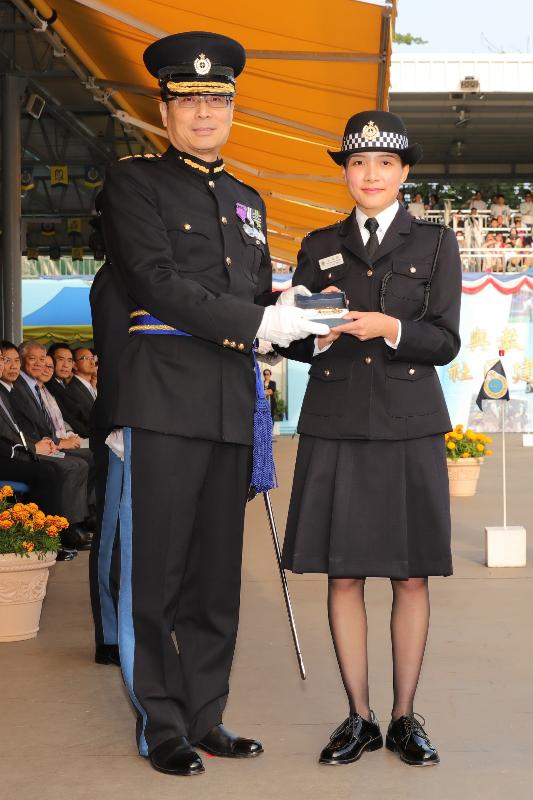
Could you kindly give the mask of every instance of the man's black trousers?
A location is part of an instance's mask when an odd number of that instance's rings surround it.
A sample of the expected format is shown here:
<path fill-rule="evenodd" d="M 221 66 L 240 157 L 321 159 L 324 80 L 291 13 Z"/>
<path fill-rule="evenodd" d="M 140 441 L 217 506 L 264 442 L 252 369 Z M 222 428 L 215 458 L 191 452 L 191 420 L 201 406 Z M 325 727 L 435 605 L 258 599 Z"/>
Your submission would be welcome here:
<path fill-rule="evenodd" d="M 244 514 L 251 471 L 251 447 L 192 439 L 126 427 L 124 431 L 125 445 L 124 480 L 120 511 L 121 567 L 119 602 L 119 647 L 124 678 L 138 716 L 137 732 L 140 754 L 147 755 L 159 744 L 175 736 L 186 736 L 193 744 L 222 720 L 238 625 Z"/>

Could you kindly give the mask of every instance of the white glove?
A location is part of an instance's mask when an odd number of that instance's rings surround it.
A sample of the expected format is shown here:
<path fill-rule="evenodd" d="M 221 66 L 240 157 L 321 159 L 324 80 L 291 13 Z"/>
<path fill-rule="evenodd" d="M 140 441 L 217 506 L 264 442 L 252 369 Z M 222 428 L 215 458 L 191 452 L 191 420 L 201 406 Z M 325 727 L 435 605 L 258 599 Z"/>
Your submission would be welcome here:
<path fill-rule="evenodd" d="M 124 449 L 123 430 L 122 428 L 116 429 L 111 432 L 106 439 L 105 443 L 114 454 L 122 461 L 124 461 Z"/>
<path fill-rule="evenodd" d="M 331 331 L 326 324 L 312 321 L 305 317 L 305 312 L 296 307 L 275 305 L 266 307 L 261 324 L 256 334 L 256 338 L 267 340 L 282 347 L 286 347 L 293 341 L 305 338 L 310 335 L 326 335 Z"/>
<path fill-rule="evenodd" d="M 295 307 L 295 296 L 309 296 L 313 293 L 303 285 L 297 285 L 280 293 L 280 295 L 277 301 L 276 305 L 288 306 Z"/>

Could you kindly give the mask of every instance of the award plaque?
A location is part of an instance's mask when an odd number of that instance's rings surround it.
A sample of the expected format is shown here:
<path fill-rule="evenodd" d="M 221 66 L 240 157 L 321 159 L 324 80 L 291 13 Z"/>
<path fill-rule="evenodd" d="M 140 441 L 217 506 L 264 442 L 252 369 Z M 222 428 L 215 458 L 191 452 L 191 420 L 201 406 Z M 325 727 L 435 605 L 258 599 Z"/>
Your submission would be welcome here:
<path fill-rule="evenodd" d="M 297 295 L 295 299 L 295 306 L 305 311 L 308 318 L 316 322 L 322 322 L 326 324 L 331 328 L 345 323 L 346 321 L 342 319 L 348 310 L 345 292 L 330 292 L 328 293 L 316 293 L 309 296 Z"/>

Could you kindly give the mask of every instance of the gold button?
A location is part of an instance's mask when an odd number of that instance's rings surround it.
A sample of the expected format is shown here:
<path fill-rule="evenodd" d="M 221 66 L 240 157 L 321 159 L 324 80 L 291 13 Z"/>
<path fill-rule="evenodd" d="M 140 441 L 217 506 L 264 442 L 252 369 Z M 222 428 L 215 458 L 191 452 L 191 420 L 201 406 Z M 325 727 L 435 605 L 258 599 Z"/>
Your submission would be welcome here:
<path fill-rule="evenodd" d="M 245 346 L 243 343 L 239 343 L 238 345 L 238 349 L 241 351 L 244 350 Z"/>
<path fill-rule="evenodd" d="M 232 262 L 231 258 L 228 255 L 225 260 L 227 266 L 231 266 Z"/>
<path fill-rule="evenodd" d="M 368 365 L 372 363 L 372 358 L 370 356 L 366 356 L 368 357 L 365 357 L 365 363 Z"/>
<path fill-rule="evenodd" d="M 416 371 L 414 368 L 410 368 L 408 371 L 409 375 L 414 375 Z"/>
<path fill-rule="evenodd" d="M 229 343 L 231 348 L 236 348 L 236 342 L 234 341 L 230 341 L 230 343 Z"/>
<path fill-rule="evenodd" d="M 190 231 L 191 229 L 191 225 L 189 223 L 185 223 L 183 226 L 184 230 L 186 231 Z"/>
<path fill-rule="evenodd" d="M 414 274 L 417 270 L 416 269 L 412 264 L 409 270 L 410 272 Z"/>
<path fill-rule="evenodd" d="M 257 246 L 260 246 L 261 242 L 259 239 L 256 239 L 256 242 L 255 242 Z"/>
<path fill-rule="evenodd" d="M 370 269 L 366 271 L 368 272 L 366 273 L 368 277 L 372 277 L 373 275 L 373 271 L 374 270 Z"/>
<path fill-rule="evenodd" d="M 211 180 L 208 182 L 208 186 L 212 189 L 214 189 L 215 185 L 215 182 Z"/>
<path fill-rule="evenodd" d="M 227 225 L 228 223 L 227 217 L 223 216 L 221 217 L 221 221 L 223 225 Z"/>
<path fill-rule="evenodd" d="M 223 340 L 223 346 L 227 346 L 226 347 L 230 344 L 228 339 L 227 338 Z"/>
<path fill-rule="evenodd" d="M 330 370 L 328 369 L 324 369 L 323 373 L 326 377 L 330 375 Z"/>
<path fill-rule="evenodd" d="M 330 272 L 327 277 L 329 278 L 327 279 L 331 279 L 332 277 L 332 273 Z"/>

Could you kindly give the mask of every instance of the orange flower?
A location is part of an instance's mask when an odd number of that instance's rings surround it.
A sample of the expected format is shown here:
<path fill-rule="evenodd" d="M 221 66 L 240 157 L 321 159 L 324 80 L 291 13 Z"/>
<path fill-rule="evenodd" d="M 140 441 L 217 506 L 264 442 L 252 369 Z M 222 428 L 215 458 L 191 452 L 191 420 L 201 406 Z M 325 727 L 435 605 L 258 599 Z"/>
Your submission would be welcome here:
<path fill-rule="evenodd" d="M 490 456 L 493 454 L 493 451 L 489 449 L 488 449 L 486 450 L 485 451 L 485 455 Z"/>
<path fill-rule="evenodd" d="M 485 449 L 483 444 L 477 444 L 476 446 L 476 450 L 479 452 L 483 452 L 484 450 Z"/>
<path fill-rule="evenodd" d="M 8 485 L 6 485 L 0 489 L 0 497 L 3 499 L 10 496 L 13 496 L 14 493 L 12 487 Z"/>
<path fill-rule="evenodd" d="M 32 552 L 34 549 L 34 544 L 30 542 L 26 541 L 23 541 L 22 543 L 22 547 L 28 552 Z"/>
<path fill-rule="evenodd" d="M 34 513 L 38 511 L 39 510 L 37 504 L 32 502 L 31 502 L 27 504 L 26 503 L 26 507 L 30 512 Z"/>
<path fill-rule="evenodd" d="M 6 519 L 2 519 L 1 521 L 0 519 L 0 529 L 6 530 L 12 527 L 13 524 L 11 520 Z"/>
<path fill-rule="evenodd" d="M 52 537 L 57 537 L 59 532 L 59 530 L 56 526 L 50 525 L 47 530 L 47 534 Z"/>

